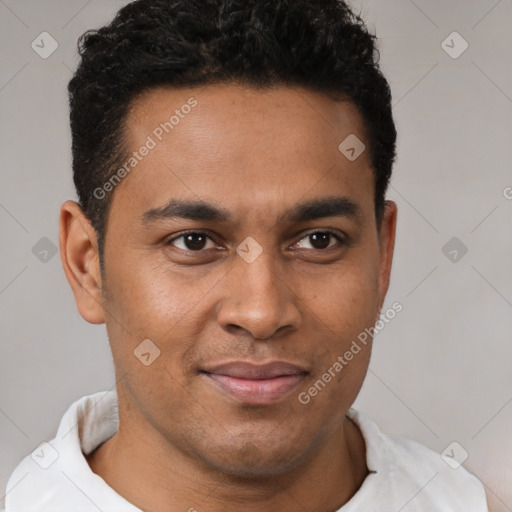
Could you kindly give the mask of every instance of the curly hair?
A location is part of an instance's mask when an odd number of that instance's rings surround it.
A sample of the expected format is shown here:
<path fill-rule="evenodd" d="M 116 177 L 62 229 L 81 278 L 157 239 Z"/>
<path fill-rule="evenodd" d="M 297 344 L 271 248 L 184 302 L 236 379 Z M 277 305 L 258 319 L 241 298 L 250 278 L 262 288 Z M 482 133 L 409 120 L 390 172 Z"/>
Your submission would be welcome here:
<path fill-rule="evenodd" d="M 123 144 L 123 122 L 134 99 L 144 91 L 157 86 L 183 87 L 226 82 L 237 82 L 260 88 L 277 85 L 300 86 L 354 102 L 363 118 L 370 147 L 369 152 L 375 178 L 375 211 L 377 222 L 382 218 L 386 193 L 395 157 L 396 131 L 392 115 L 390 87 L 380 70 L 375 35 L 369 33 L 362 19 L 341 0 L 135 0 L 121 9 L 108 26 L 85 32 L 78 40 L 80 63 L 68 86 L 72 140 L 73 176 L 81 207 L 96 231 L 101 262 L 111 195 L 99 200 L 92 191 L 107 181 L 126 159 L 127 151 Z"/>

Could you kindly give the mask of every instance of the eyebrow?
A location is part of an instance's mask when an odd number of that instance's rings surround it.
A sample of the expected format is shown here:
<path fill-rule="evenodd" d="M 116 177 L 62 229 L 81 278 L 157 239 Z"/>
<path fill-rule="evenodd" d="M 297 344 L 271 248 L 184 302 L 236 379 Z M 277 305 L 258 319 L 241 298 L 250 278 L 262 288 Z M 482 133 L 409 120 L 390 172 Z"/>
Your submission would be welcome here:
<path fill-rule="evenodd" d="M 142 222 L 146 224 L 154 221 L 178 218 L 200 221 L 228 222 L 234 217 L 229 211 L 221 207 L 202 201 L 193 201 L 173 199 L 163 206 L 148 210 L 142 216 Z M 353 218 L 361 216 L 362 212 L 360 206 L 349 198 L 342 196 L 320 198 L 297 204 L 292 208 L 284 213 L 282 217 L 285 221 L 298 223 L 328 217 L 339 216 Z"/>

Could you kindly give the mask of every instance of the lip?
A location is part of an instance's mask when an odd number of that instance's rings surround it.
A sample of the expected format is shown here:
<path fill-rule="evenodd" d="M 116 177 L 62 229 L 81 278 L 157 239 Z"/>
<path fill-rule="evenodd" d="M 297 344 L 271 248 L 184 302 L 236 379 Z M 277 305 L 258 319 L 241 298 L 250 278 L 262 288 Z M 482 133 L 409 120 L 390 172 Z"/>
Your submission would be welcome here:
<path fill-rule="evenodd" d="M 201 373 L 218 389 L 245 404 L 257 404 L 261 405 L 274 403 L 284 398 L 299 386 L 308 373 L 305 369 L 297 365 L 281 361 L 274 361 L 264 364 L 256 364 L 245 361 L 234 361 L 203 369 Z"/>

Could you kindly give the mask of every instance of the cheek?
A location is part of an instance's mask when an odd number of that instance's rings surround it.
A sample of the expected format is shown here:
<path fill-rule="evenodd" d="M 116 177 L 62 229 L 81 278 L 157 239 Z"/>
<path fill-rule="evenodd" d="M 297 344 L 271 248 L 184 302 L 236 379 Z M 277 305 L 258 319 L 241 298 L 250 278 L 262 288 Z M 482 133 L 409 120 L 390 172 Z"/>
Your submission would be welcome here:
<path fill-rule="evenodd" d="M 304 411 L 312 416 L 320 418 L 330 418 L 326 422 L 335 425 L 343 419 L 346 410 L 351 407 L 358 395 L 363 383 L 368 368 L 370 356 L 370 346 L 359 343 L 355 354 L 347 347 L 348 351 L 352 354 L 350 361 L 346 359 L 346 351 L 339 351 L 340 359 L 336 358 L 323 368 L 311 378 L 309 384 L 297 397 L 298 403 L 304 407 Z"/>
<path fill-rule="evenodd" d="M 161 404 L 178 404 L 186 400 L 187 395 L 183 388 L 185 384 L 182 365 L 188 349 L 188 342 L 195 337 L 196 324 L 192 322 L 193 306 L 197 301 L 189 286 L 179 285 L 161 270 L 140 264 L 137 268 L 117 267 L 108 274 L 108 291 L 109 301 L 106 305 L 110 312 L 107 324 L 108 335 L 118 376 L 123 378 L 119 383 L 137 403 L 139 408 L 147 417 L 151 417 Z"/>
<path fill-rule="evenodd" d="M 194 349 L 197 340 L 201 338 L 205 318 L 213 318 L 212 304 L 208 298 L 219 279 L 219 275 L 210 274 L 201 278 L 191 279 L 191 273 L 179 275 L 161 266 L 144 265 L 141 258 L 137 267 L 118 265 L 107 274 L 107 286 L 109 301 L 105 306 L 110 313 L 107 317 L 107 330 L 115 362 L 122 372 L 134 372 L 142 382 L 147 378 L 159 380 L 154 371 L 159 370 L 167 373 L 167 380 L 172 373 L 181 383 L 185 377 L 184 373 L 190 357 L 189 352 Z M 150 366 L 151 373 L 136 358 L 134 353 L 145 339 L 150 339 L 161 353 Z"/>
<path fill-rule="evenodd" d="M 184 281 L 179 275 L 150 264 L 144 265 L 142 257 L 137 266 L 120 265 L 110 273 L 108 282 L 109 306 L 113 314 L 117 314 L 123 321 L 130 332 L 138 335 L 149 336 L 160 336 L 172 329 L 177 322 L 181 321 L 208 290 L 208 283 L 201 279 Z"/>
<path fill-rule="evenodd" d="M 316 305 L 313 317 L 317 318 L 314 328 L 317 338 L 319 359 L 303 393 L 297 397 L 299 401 L 311 415 L 321 418 L 331 417 L 329 424 L 333 425 L 342 420 L 343 414 L 355 400 L 360 390 L 367 372 L 371 354 L 372 339 L 369 328 L 373 326 L 378 309 L 378 301 L 377 286 L 366 283 L 366 287 L 351 280 L 340 279 L 332 282 L 330 300 Z"/>
<path fill-rule="evenodd" d="M 341 343 L 349 337 L 356 336 L 361 331 L 373 324 L 378 312 L 379 298 L 378 273 L 373 263 L 364 265 L 360 261 L 352 263 L 347 261 L 338 267 L 315 277 L 304 275 L 300 277 L 301 286 L 297 292 L 307 305 L 307 309 L 313 313 L 312 319 L 324 327 L 328 334 L 337 336 Z"/>
<path fill-rule="evenodd" d="M 312 291 L 311 280 L 305 277 L 303 290 L 309 316 L 313 323 L 311 331 L 317 336 L 319 360 L 300 404 L 315 410 L 320 416 L 327 414 L 328 410 L 336 411 L 343 410 L 342 404 L 348 408 L 354 401 L 361 387 L 368 368 L 371 352 L 371 338 L 367 330 L 373 326 L 378 312 L 379 297 L 378 288 L 378 274 L 374 262 L 355 258 L 353 263 L 346 261 L 343 266 L 330 273 L 321 280 L 316 280 Z"/>

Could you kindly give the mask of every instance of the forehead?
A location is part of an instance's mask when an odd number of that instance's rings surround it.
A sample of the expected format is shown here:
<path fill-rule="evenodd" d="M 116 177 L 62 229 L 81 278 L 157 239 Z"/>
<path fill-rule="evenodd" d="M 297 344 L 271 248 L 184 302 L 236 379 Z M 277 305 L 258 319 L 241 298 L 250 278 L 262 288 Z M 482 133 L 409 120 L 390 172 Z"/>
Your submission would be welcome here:
<path fill-rule="evenodd" d="M 168 123 L 172 125 L 168 134 L 172 133 L 175 138 L 182 132 L 189 134 L 193 130 L 195 138 L 200 142 L 210 138 L 214 135 L 217 141 L 236 136 L 241 142 L 244 137 L 259 135 L 267 144 L 271 138 L 265 139 L 265 135 L 271 135 L 278 129 L 283 129 L 277 142 L 284 143 L 291 137 L 305 137 L 309 139 L 308 147 L 321 138 L 335 141 L 346 132 L 359 134 L 361 138 L 365 138 L 364 124 L 357 108 L 352 102 L 340 100 L 336 101 L 326 94 L 312 91 L 302 87 L 279 86 L 258 88 L 231 83 L 223 83 L 189 88 L 179 88 L 159 87 L 144 91 L 132 101 L 124 125 L 126 134 L 131 142 L 143 130 L 143 135 L 155 131 L 162 124 Z M 298 122 L 290 126 L 290 121 Z M 187 130 L 187 124 L 192 130 Z"/>
<path fill-rule="evenodd" d="M 352 161 L 340 150 L 340 144 L 354 137 L 368 148 L 363 121 L 356 107 L 350 102 L 334 101 L 327 96 L 298 87 L 278 87 L 259 89 L 232 84 L 219 84 L 190 88 L 157 88 L 146 91 L 132 103 L 124 124 L 125 143 L 128 156 L 146 147 L 152 147 L 138 161 L 113 197 L 124 195 L 132 207 L 147 208 L 166 203 L 172 197 L 201 199 L 207 202 L 228 203 L 234 207 L 273 209 L 275 203 L 294 204 L 289 198 L 306 199 L 308 194 L 334 194 L 337 188 L 346 195 L 358 191 L 373 195 L 373 175 L 367 150 Z"/>

